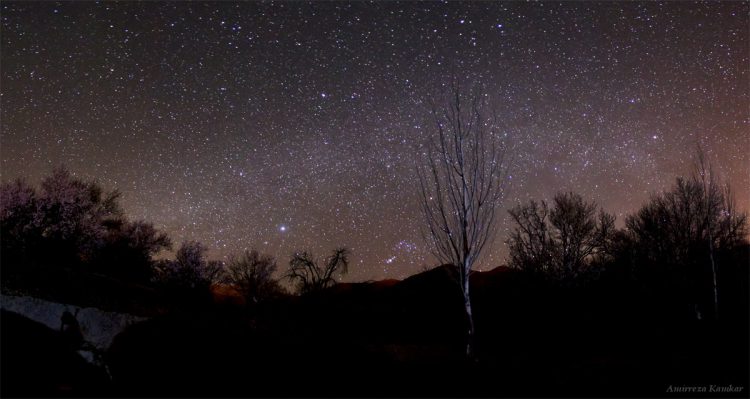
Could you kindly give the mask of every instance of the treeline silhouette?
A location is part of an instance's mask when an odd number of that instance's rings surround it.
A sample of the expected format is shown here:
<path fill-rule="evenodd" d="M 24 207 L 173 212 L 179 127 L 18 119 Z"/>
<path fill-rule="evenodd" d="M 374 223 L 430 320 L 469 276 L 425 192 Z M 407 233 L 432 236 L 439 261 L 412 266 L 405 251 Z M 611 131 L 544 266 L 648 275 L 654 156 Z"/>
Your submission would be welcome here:
<path fill-rule="evenodd" d="M 173 246 L 168 236 L 146 221 L 130 221 L 119 207 L 119 193 L 77 178 L 61 168 L 35 188 L 22 180 L 2 184 L 0 202 L 2 281 L 3 292 L 35 295 L 78 304 L 139 312 L 156 316 L 123 332 L 107 354 L 113 383 L 104 394 L 204 396 L 332 396 L 343 395 L 406 396 L 667 395 L 668 385 L 743 384 L 747 387 L 748 285 L 749 252 L 747 214 L 735 208 L 731 188 L 716 181 L 706 167 L 652 197 L 617 229 L 614 216 L 574 192 L 560 192 L 550 201 L 530 201 L 509 209 L 513 225 L 508 239 L 509 265 L 471 275 L 476 327 L 476 362 L 467 362 L 464 351 L 466 321 L 454 266 L 444 265 L 400 281 L 339 284 L 335 278 L 348 270 L 350 253 L 340 247 L 321 260 L 305 250 L 292 254 L 288 270 L 280 273 L 275 257 L 252 250 L 230 256 L 227 263 L 206 259 L 207 246 L 193 240 L 182 243 L 171 260 L 160 257 Z M 243 298 L 241 306 L 216 305 L 216 287 L 229 288 Z M 290 294 L 280 279 L 288 279 L 296 296 Z"/>
<path fill-rule="evenodd" d="M 4 289 L 35 293 L 45 296 L 56 295 L 76 301 L 98 300 L 108 302 L 107 298 L 70 298 L 70 294 L 86 295 L 86 290 L 97 277 L 101 283 L 106 279 L 160 293 L 171 304 L 200 303 L 210 299 L 211 287 L 217 284 L 231 284 L 250 304 L 287 293 L 274 274 L 277 270 L 276 260 L 271 256 L 252 250 L 230 256 L 227 262 L 207 259 L 208 247 L 197 241 L 184 241 L 175 252 L 174 259 L 159 258 L 160 254 L 173 248 L 172 240 L 150 222 L 128 219 L 119 203 L 120 191 L 105 191 L 98 183 L 75 178 L 66 168 L 59 168 L 43 179 L 39 188 L 35 188 L 22 179 L 4 183 L 0 189 L 0 213 L 1 255 Z M 299 251 L 292 255 L 288 272 L 282 276 L 290 280 L 299 293 L 308 293 L 328 287 L 335 283 L 335 278 L 346 272 L 348 249 L 338 248 L 322 266 L 310 251 Z M 115 296 L 112 291 L 103 295 Z"/>

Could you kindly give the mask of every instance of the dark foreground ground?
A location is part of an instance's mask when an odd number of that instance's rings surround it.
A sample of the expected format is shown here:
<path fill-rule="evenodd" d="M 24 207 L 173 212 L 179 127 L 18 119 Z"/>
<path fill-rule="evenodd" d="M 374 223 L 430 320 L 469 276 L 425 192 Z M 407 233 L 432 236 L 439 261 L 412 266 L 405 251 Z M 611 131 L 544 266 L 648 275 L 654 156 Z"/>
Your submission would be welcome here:
<path fill-rule="evenodd" d="M 502 268 L 472 276 L 477 336 L 477 361 L 467 361 L 464 356 L 464 322 L 459 291 L 446 268 L 437 268 L 399 282 L 343 284 L 315 296 L 281 298 L 253 309 L 228 305 L 209 305 L 173 311 L 129 328 L 117 337 L 106 357 L 112 378 L 82 361 L 54 331 L 6 311 L 2 316 L 2 396 L 130 396 L 213 397 L 288 396 L 315 397 L 348 396 L 492 397 L 507 396 L 748 397 L 747 263 L 740 259 L 734 281 L 726 285 L 722 317 L 718 320 L 696 320 L 691 310 L 671 300 L 667 292 L 656 297 L 633 292 L 633 288 L 604 282 L 585 289 L 561 289 L 531 279 L 526 275 Z M 708 392 L 690 394 L 669 392 L 670 388 L 704 387 Z M 710 392 L 730 385 L 741 392 Z"/>

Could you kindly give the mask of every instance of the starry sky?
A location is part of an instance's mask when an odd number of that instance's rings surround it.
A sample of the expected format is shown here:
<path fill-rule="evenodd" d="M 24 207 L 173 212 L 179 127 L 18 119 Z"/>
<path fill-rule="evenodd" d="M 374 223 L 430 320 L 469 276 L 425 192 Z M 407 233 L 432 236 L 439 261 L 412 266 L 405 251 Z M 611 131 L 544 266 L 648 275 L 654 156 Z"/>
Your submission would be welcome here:
<path fill-rule="evenodd" d="M 453 75 L 484 93 L 513 149 L 512 185 L 501 212 L 522 200 L 550 198 L 557 190 L 574 190 L 618 216 L 618 222 L 648 199 L 650 193 L 670 187 L 676 176 L 688 174 L 695 145 L 703 146 L 723 178 L 733 184 L 743 210 L 750 205 L 749 2 L 535 2 L 210 2 L 3 2 L 0 6 L 2 23 L 0 57 L 0 175 L 4 181 L 23 175 L 36 184 L 56 166 L 65 165 L 77 175 L 123 191 L 122 204 L 132 219 L 143 218 L 166 230 L 176 243 L 193 238 L 210 246 L 213 259 L 253 247 L 277 257 L 283 268 L 294 249 L 311 249 L 318 255 L 345 244 L 353 250 L 349 281 L 405 277 L 435 263 L 422 240 L 414 155 L 435 132 L 428 116 L 429 102 L 438 97 Z M 503 216 L 494 245 L 488 248 L 478 268 L 485 271 L 504 262 L 509 225 Z"/>

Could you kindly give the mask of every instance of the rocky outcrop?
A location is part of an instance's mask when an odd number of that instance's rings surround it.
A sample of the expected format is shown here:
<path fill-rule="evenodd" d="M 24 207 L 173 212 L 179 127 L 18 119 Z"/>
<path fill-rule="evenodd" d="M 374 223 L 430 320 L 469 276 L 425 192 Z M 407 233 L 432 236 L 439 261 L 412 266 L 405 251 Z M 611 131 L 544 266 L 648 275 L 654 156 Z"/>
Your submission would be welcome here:
<path fill-rule="evenodd" d="M 106 350 L 111 344 L 115 336 L 130 325 L 145 320 L 145 318 L 128 314 L 103 311 L 92 307 L 80 307 L 75 305 L 52 302 L 32 297 L 20 296 L 0 295 L 0 307 L 8 311 L 17 313 L 45 325 L 54 330 L 60 330 L 62 324 L 61 317 L 66 310 L 74 315 L 80 328 L 84 340 L 99 350 Z"/>

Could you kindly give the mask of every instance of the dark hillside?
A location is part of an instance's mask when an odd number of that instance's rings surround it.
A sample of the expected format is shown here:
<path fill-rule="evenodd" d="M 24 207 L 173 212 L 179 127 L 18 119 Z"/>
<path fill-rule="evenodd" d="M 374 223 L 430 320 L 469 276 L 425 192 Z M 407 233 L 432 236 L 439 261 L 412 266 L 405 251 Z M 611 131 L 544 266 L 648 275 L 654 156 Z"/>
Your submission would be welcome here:
<path fill-rule="evenodd" d="M 664 395 L 668 384 L 747 384 L 747 331 L 737 314 L 720 323 L 667 319 L 661 320 L 627 287 L 614 287 L 605 280 L 590 287 L 564 289 L 504 267 L 472 275 L 479 355 L 477 363 L 466 363 L 463 357 L 463 316 L 458 289 L 449 267 L 439 267 L 393 284 L 370 283 L 342 284 L 322 292 L 302 297 L 287 297 L 262 305 L 251 318 L 241 308 L 223 307 L 194 314 L 172 314 L 130 328 L 117 339 L 110 353 L 115 383 L 129 394 L 205 394 L 225 396 L 363 396 L 497 396 L 599 396 Z"/>

